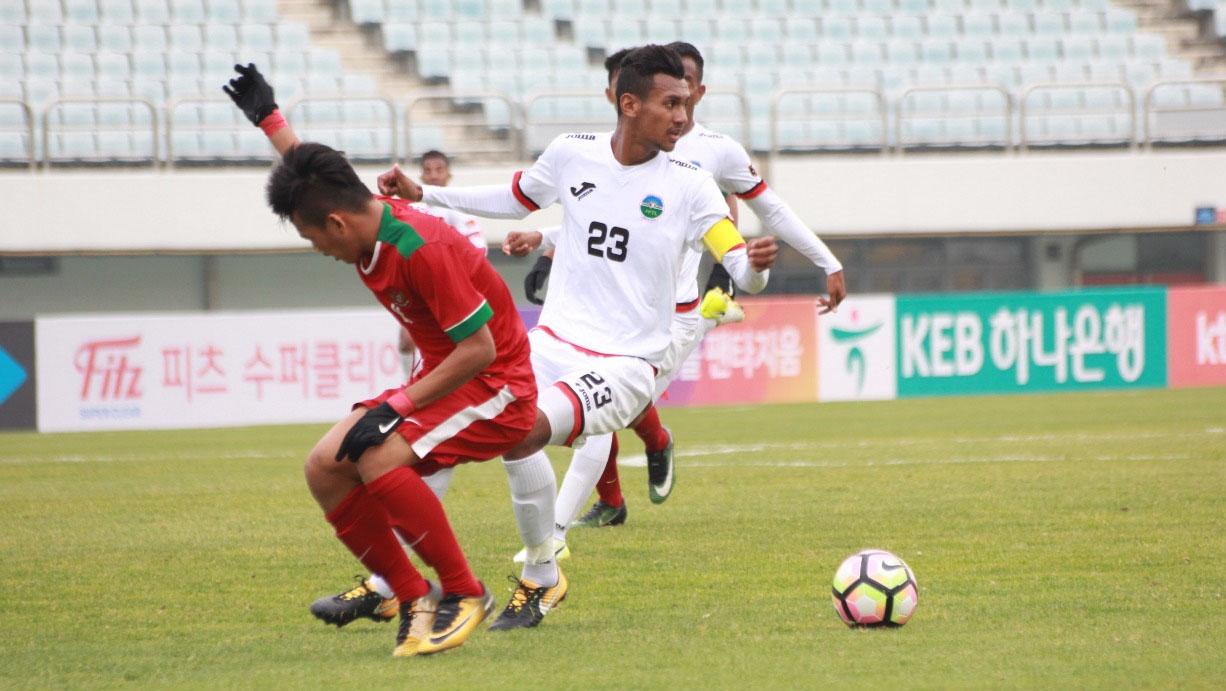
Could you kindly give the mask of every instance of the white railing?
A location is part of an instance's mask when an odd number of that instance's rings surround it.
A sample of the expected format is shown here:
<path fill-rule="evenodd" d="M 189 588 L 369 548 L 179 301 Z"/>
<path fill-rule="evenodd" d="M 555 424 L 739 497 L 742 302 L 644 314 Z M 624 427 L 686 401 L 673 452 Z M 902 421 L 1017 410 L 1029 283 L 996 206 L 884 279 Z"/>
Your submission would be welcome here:
<path fill-rule="evenodd" d="M 911 87 L 892 95 L 871 88 L 786 87 L 771 94 L 766 121 L 752 119 L 749 101 L 740 92 L 710 91 L 697 117 L 769 157 L 791 153 L 870 152 L 893 156 L 924 149 L 1000 149 L 1005 151 L 1092 146 L 1151 148 L 1156 145 L 1226 145 L 1226 79 L 1165 80 L 1146 87 L 1141 98 L 1128 84 L 1096 82 L 1028 85 L 1015 97 L 1005 89 L 986 85 Z M 319 129 L 310 113 L 334 109 L 334 120 L 322 126 L 335 134 L 364 127 L 368 145 L 359 156 L 376 160 L 408 159 L 436 147 L 456 158 L 490 162 L 528 159 L 560 131 L 611 129 L 615 114 L 599 92 L 537 91 L 516 99 L 503 92 L 431 90 L 400 101 L 377 97 L 311 96 L 295 100 L 285 109 L 292 122 L 307 134 Z M 182 162 L 267 161 L 260 130 L 250 127 L 226 98 L 201 96 L 171 100 L 161 106 L 140 98 L 62 98 L 36 109 L 19 100 L 0 100 L 0 104 L 21 107 L 26 125 L 7 128 L 25 134 L 26 156 L 5 156 L 0 163 L 46 167 L 66 163 L 112 163 L 172 166 Z M 97 129 L 130 133 L 133 152 L 92 150 L 77 156 L 50 145 L 56 135 Z M 148 120 L 120 125 L 94 120 L 76 124 L 52 116 L 56 110 L 75 104 L 100 108 L 119 103 L 149 111 Z M 206 147 L 186 153 L 175 142 L 201 142 L 186 133 L 233 142 L 233 151 L 216 155 Z M 151 147 L 138 149 L 136 135 L 148 134 Z M 971 120 L 971 130 L 947 126 L 956 120 Z M 1078 123 L 1071 134 L 1060 132 L 1070 122 Z M 1051 133 L 1035 131 L 1056 121 Z M 359 125 L 348 114 L 365 113 Z M 967 94 L 976 94 L 967 110 Z M 1177 98 L 1164 98 L 1173 89 Z"/>

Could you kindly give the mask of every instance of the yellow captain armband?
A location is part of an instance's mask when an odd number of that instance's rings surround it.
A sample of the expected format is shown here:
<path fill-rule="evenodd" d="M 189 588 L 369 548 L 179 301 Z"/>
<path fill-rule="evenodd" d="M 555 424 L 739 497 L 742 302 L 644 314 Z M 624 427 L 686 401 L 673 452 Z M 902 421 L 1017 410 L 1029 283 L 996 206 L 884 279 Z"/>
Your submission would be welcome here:
<path fill-rule="evenodd" d="M 702 237 L 708 250 L 717 261 L 721 261 L 729 251 L 745 245 L 745 240 L 735 225 L 728 218 L 724 218 L 711 227 Z"/>

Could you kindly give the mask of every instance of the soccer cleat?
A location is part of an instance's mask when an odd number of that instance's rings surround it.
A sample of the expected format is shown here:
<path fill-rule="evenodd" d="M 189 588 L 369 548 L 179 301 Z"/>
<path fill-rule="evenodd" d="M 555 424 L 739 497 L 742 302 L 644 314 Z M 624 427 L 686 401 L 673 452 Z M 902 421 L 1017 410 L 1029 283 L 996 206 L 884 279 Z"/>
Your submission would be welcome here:
<path fill-rule="evenodd" d="M 554 537 L 555 559 L 559 561 L 569 558 L 570 554 L 569 548 L 565 540 Z M 526 546 L 514 555 L 513 562 L 518 563 L 525 563 L 527 556 Z"/>
<path fill-rule="evenodd" d="M 430 637 L 439 601 L 435 587 L 432 583 L 432 592 L 411 602 L 401 604 L 399 608 L 400 622 L 396 642 L 397 644 L 393 652 L 393 657 L 405 657 L 418 655 L 421 643 Z"/>
<path fill-rule="evenodd" d="M 445 595 L 439 602 L 434 616 L 430 635 L 418 644 L 416 652 L 421 655 L 436 653 L 462 645 L 481 622 L 485 620 L 494 610 L 495 601 L 488 589 L 482 583 L 482 594 L 478 596 L 466 596 L 459 594 Z"/>
<path fill-rule="evenodd" d="M 379 622 L 388 622 L 397 615 L 398 603 L 396 598 L 385 598 L 375 590 L 367 579 L 357 575 L 358 585 L 337 595 L 318 599 L 310 607 L 310 612 L 316 617 L 326 623 L 335 625 L 339 628 L 359 618 L 366 618 Z"/>
<path fill-rule="evenodd" d="M 745 317 L 743 309 L 731 296 L 720 288 L 716 287 L 707 291 L 703 298 L 699 308 L 701 315 L 705 318 L 715 320 L 720 325 L 743 321 Z"/>
<path fill-rule="evenodd" d="M 598 499 L 592 506 L 586 514 L 571 523 L 570 528 L 580 528 L 584 527 L 595 528 L 609 526 L 618 526 L 624 524 L 628 514 L 626 504 L 619 507 L 614 507 Z"/>
<path fill-rule="evenodd" d="M 668 443 L 664 449 L 657 451 L 650 451 L 646 452 L 649 487 L 649 499 L 656 504 L 661 504 L 669 497 L 674 486 L 675 478 L 673 456 L 673 436 L 670 430 L 664 428 L 669 437 Z"/>
<path fill-rule="evenodd" d="M 490 630 L 509 630 L 519 628 L 529 628 L 537 626 L 547 613 L 565 599 L 569 589 L 568 580 L 559 569 L 558 582 L 555 586 L 539 586 L 531 581 L 521 580 L 512 576 L 508 577 L 516 586 L 511 599 L 502 612 L 490 626 Z"/>

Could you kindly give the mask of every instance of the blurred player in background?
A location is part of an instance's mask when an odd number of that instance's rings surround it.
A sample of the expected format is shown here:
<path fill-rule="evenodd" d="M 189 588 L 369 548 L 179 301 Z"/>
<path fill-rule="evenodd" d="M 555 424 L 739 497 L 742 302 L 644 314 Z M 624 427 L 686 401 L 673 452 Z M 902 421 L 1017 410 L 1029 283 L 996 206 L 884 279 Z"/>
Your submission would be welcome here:
<path fill-rule="evenodd" d="M 464 188 L 419 187 L 396 169 L 380 177 L 380 191 L 492 217 L 521 218 L 545 205 L 562 204 L 565 218 L 554 259 L 551 295 L 531 336 L 533 365 L 540 388 L 540 406 L 550 420 L 547 438 L 533 433 L 525 447 L 544 461 L 543 443 L 583 443 L 575 452 L 599 458 L 598 477 L 612 443 L 612 432 L 629 424 L 653 400 L 656 374 L 663 366 L 669 348 L 675 284 L 686 248 L 705 245 L 745 289 L 755 293 L 764 287 L 778 248 L 770 237 L 746 244 L 728 218 L 728 206 L 709 176 L 692 165 L 668 156 L 686 123 L 685 102 L 689 92 L 678 55 L 664 46 L 644 46 L 623 59 L 617 82 L 618 127 L 611 133 L 562 135 L 553 141 L 532 167 L 515 175 L 511 185 Z M 498 620 L 515 617 L 519 591 Z M 542 556 L 531 547 L 525 551 L 525 568 Z M 551 524 L 556 518 L 557 504 L 547 507 Z M 530 597 L 535 583 L 522 589 Z"/>
<path fill-rule="evenodd" d="M 372 195 L 340 152 L 320 144 L 299 142 L 277 108 L 272 89 L 252 64 L 224 88 L 252 123 L 262 128 L 283 158 L 270 176 L 266 195 L 275 214 L 290 221 L 318 252 L 356 266 L 360 279 L 411 334 L 422 354 L 422 373 L 406 385 L 359 403 L 316 444 L 306 463 L 307 483 L 337 536 L 367 568 L 387 579 L 399 601 L 400 624 L 394 656 L 436 653 L 462 644 L 495 607 L 490 591 L 473 575 L 438 498 L 422 478 L 439 468 L 496 457 L 522 443 L 538 418 L 527 336 L 507 287 L 482 253 L 439 218 L 415 210 L 406 202 Z M 441 582 L 441 600 L 430 596 L 431 586 L 411 564 L 396 536 L 406 539 L 423 562 L 434 568 Z"/>

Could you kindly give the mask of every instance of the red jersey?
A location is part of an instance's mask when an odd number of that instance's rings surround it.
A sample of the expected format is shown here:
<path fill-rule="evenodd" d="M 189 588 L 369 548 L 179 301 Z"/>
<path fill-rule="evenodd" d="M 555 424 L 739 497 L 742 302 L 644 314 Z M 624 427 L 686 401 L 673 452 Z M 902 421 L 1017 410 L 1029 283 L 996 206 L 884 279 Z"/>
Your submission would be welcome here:
<path fill-rule="evenodd" d="M 371 256 L 359 262 L 357 268 L 362 281 L 410 333 L 424 361 L 420 377 L 434 368 L 454 349 L 456 344 L 487 324 L 491 332 L 497 353 L 495 360 L 478 375 L 496 389 L 506 384 L 516 396 L 534 395 L 536 389 L 530 363 L 528 337 L 508 288 L 481 251 L 442 219 L 413 209 L 407 201 L 380 196 L 375 197 L 385 205 L 376 245 Z"/>

